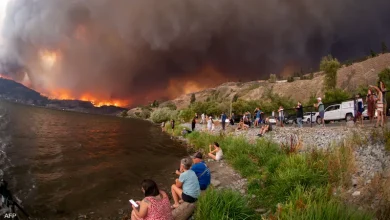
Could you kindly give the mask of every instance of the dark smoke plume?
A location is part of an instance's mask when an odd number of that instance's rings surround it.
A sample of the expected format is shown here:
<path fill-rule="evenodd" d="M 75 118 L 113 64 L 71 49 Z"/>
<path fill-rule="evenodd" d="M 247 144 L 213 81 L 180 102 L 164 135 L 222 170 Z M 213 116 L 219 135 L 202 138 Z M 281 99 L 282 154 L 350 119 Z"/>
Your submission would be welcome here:
<path fill-rule="evenodd" d="M 76 96 L 87 92 L 110 98 L 131 98 L 134 103 L 142 102 L 144 98 L 153 99 L 170 95 L 165 92 L 171 79 L 193 80 L 211 85 L 215 82 L 207 77 L 197 78 L 196 73 L 206 66 L 211 66 L 221 72 L 226 79 L 253 79 L 266 78 L 270 72 L 276 73 L 292 62 L 297 67 L 317 67 L 321 56 L 331 53 L 340 59 L 366 56 L 371 48 L 379 51 L 382 40 L 389 42 L 390 34 L 390 0 L 189 0 L 18 0 L 11 0 L 8 6 L 5 23 L 2 33 L 7 45 L 1 51 L 0 72 L 4 74 L 18 74 L 17 78 L 23 78 L 20 74 L 28 74 L 33 87 L 40 91 L 62 88 L 71 90 Z M 59 64 L 48 70 L 43 67 L 39 55 L 43 50 L 52 51 L 60 51 Z"/>

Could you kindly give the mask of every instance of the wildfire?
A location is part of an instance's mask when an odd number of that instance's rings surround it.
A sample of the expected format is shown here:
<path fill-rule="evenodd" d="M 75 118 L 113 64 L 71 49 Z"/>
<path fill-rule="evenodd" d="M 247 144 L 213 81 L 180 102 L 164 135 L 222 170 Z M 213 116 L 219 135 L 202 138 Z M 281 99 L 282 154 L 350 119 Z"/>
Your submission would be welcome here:
<path fill-rule="evenodd" d="M 43 67 L 47 69 L 51 69 L 57 62 L 60 59 L 61 55 L 60 51 L 55 51 L 57 50 L 52 51 L 44 49 L 43 49 L 39 51 L 39 54 L 41 59 L 41 63 Z"/>

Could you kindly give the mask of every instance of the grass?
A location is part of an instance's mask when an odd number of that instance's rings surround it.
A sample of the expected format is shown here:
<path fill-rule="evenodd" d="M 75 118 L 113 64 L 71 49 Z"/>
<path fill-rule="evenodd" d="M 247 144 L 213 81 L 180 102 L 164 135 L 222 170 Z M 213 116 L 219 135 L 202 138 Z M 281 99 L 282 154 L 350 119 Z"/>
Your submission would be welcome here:
<path fill-rule="evenodd" d="M 286 206 L 282 209 L 279 209 L 277 214 L 280 219 L 284 219 L 293 220 L 297 219 L 306 220 L 326 219 L 361 220 L 368 220 L 373 219 L 374 216 L 361 211 L 357 211 L 355 207 L 349 207 L 332 198 L 329 192 L 330 187 L 323 187 L 321 188 L 308 190 L 300 187 L 293 191 L 289 197 L 289 202 L 284 205 Z"/>
<path fill-rule="evenodd" d="M 195 213 L 195 219 L 221 220 L 231 220 L 229 219 L 239 220 L 254 219 L 254 211 L 249 208 L 247 198 L 243 197 L 238 193 L 230 190 L 216 190 L 209 188 L 199 199 Z"/>
<path fill-rule="evenodd" d="M 210 190 L 199 200 L 196 212 L 196 219 L 249 219 L 253 217 L 246 208 L 253 210 L 260 208 L 264 208 L 271 211 L 271 214 L 262 218 L 276 219 L 370 219 L 371 215 L 358 211 L 353 207 L 347 206 L 331 194 L 332 190 L 338 187 L 347 187 L 350 183 L 350 176 L 354 168 L 353 148 L 354 142 L 348 141 L 327 151 L 313 151 L 299 154 L 294 150 L 287 150 L 272 142 L 262 139 L 257 140 L 255 144 L 251 144 L 243 137 L 236 137 L 220 135 L 213 135 L 205 133 L 194 132 L 186 136 L 197 150 L 208 152 L 208 146 L 214 142 L 218 142 L 224 152 L 225 159 L 244 177 L 248 179 L 248 193 L 251 199 L 247 202 L 238 195 L 228 191 Z M 239 210 L 244 210 L 242 216 L 238 215 Z M 258 215 L 253 219 L 259 219 L 262 217 Z M 233 204 L 238 207 L 233 208 Z"/>

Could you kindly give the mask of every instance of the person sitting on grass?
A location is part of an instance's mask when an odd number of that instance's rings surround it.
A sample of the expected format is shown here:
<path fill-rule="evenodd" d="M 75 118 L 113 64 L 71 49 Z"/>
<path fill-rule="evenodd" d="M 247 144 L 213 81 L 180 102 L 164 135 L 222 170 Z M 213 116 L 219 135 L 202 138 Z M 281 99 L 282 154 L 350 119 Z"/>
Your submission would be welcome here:
<path fill-rule="evenodd" d="M 218 143 L 216 142 L 214 142 L 214 145 L 209 145 L 209 149 L 210 153 L 208 153 L 208 156 L 214 160 L 219 161 L 223 158 L 223 152 Z M 214 147 L 213 151 L 212 148 L 212 147 Z M 215 156 L 214 154 L 215 152 Z"/>
<path fill-rule="evenodd" d="M 180 199 L 184 201 L 185 202 L 192 203 L 196 202 L 200 194 L 200 187 L 199 183 L 198 178 L 193 170 L 190 169 L 192 165 L 192 159 L 190 158 L 185 158 L 181 160 L 180 169 L 180 174 L 179 179 L 176 179 L 175 183 L 171 187 L 172 196 L 174 201 L 174 204 L 170 207 L 172 208 L 176 208 L 180 205 L 179 204 Z"/>
<path fill-rule="evenodd" d="M 260 130 L 259 134 L 257 135 L 261 137 L 262 136 L 267 132 L 272 131 L 272 124 L 270 123 L 268 118 L 266 118 L 265 123 Z"/>
<path fill-rule="evenodd" d="M 133 210 L 131 214 L 131 220 L 152 220 L 156 219 L 165 220 L 172 220 L 173 218 L 172 213 L 170 207 L 170 202 L 167 194 L 163 191 L 159 190 L 157 184 L 153 180 L 147 179 L 142 182 L 142 191 L 145 197 L 141 202 L 139 201 L 135 202 L 139 205 L 138 207 L 132 206 Z"/>

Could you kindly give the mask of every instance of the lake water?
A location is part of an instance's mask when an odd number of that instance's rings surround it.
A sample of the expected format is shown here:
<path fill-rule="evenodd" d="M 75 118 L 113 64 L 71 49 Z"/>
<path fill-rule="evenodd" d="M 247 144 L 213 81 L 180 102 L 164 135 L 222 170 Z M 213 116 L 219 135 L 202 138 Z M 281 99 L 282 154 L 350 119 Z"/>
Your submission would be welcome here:
<path fill-rule="evenodd" d="M 162 189 L 169 191 L 175 177 L 172 173 L 178 166 L 180 158 L 187 155 L 185 148 L 174 142 L 157 126 L 141 120 L 124 119 L 108 116 L 92 115 L 19 105 L 0 101 L 0 142 L 3 152 L 0 159 L 1 167 L 5 173 L 4 179 L 8 181 L 12 191 L 32 217 L 48 219 L 73 219 L 81 214 L 85 215 L 92 212 L 93 219 L 100 217 L 104 218 L 118 215 L 118 210 L 129 208 L 129 199 L 141 199 L 140 182 L 145 178 L 154 179 Z"/>

